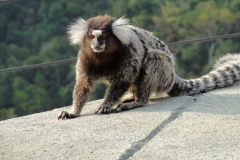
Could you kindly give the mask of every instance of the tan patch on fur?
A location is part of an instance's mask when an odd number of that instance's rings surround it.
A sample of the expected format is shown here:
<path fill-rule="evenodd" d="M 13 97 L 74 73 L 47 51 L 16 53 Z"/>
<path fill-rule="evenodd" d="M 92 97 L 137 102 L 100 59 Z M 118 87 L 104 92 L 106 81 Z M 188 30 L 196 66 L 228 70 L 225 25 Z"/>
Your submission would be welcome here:
<path fill-rule="evenodd" d="M 158 52 L 154 51 L 152 51 L 149 53 L 155 54 L 159 56 L 164 58 L 165 59 L 169 61 L 171 59 L 163 53 L 161 52 L 163 51 L 158 50 Z"/>

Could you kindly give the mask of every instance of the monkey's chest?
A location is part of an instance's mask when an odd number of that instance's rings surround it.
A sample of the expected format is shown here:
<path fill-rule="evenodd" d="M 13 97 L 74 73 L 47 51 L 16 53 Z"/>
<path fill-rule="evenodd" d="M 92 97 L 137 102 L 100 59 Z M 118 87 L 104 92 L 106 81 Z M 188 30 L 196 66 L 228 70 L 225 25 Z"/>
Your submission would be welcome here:
<path fill-rule="evenodd" d="M 109 79 L 109 80 L 113 78 L 115 78 L 115 76 L 119 75 L 119 73 L 121 70 L 121 65 L 120 65 L 117 63 L 113 64 L 115 63 L 108 62 L 110 63 L 94 64 L 89 64 L 86 66 L 85 67 L 85 71 L 90 78 L 91 76 L 91 78 L 96 80 L 99 79 Z"/>

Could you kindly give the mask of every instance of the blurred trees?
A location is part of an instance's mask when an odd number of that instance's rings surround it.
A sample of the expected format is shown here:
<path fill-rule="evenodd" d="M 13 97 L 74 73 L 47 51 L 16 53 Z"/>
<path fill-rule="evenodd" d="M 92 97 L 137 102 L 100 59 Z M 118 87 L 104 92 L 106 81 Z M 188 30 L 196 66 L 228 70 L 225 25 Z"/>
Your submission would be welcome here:
<path fill-rule="evenodd" d="M 163 0 L 73 0 L 53 0 L 49 1 L 45 0 L 38 0 L 26 1 L 25 0 L 12 3 L 0 3 L 0 69 L 15 67 L 70 58 L 76 57 L 79 46 L 69 46 L 66 34 L 66 26 L 80 16 L 86 19 L 101 14 L 109 14 L 115 17 L 119 17 L 125 15 L 131 19 L 132 24 L 146 29 L 153 32 L 154 34 L 167 43 L 217 35 L 239 32 L 240 24 L 240 1 L 236 0 L 220 0 L 216 1 L 186 0 L 171 1 Z M 0 120 L 9 118 L 43 111 L 72 104 L 72 91 L 75 83 L 74 62 L 69 64 L 57 65 L 15 72 L 0 74 Z M 189 78 L 198 77 L 208 72 L 214 61 L 227 52 L 239 52 L 240 48 L 239 42 L 240 38 L 233 38 L 231 39 L 219 40 L 201 43 L 195 43 L 173 47 L 170 48 L 175 55 L 177 63 L 177 73 L 184 78 Z M 90 100 L 102 98 L 106 88 L 105 84 L 97 83 Z"/>

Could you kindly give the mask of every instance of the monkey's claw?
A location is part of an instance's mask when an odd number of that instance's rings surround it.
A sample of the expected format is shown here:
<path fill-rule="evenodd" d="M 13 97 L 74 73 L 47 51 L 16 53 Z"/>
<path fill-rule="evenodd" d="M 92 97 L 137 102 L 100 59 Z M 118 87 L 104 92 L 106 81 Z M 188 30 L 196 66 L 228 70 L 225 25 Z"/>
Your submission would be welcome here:
<path fill-rule="evenodd" d="M 62 110 L 58 116 L 58 121 L 60 119 L 64 120 L 62 119 L 68 119 L 78 117 L 78 115 L 76 115 L 69 113 L 66 111 Z"/>
<path fill-rule="evenodd" d="M 95 112 L 95 114 L 106 114 L 111 112 L 110 106 L 106 105 L 101 105 Z"/>

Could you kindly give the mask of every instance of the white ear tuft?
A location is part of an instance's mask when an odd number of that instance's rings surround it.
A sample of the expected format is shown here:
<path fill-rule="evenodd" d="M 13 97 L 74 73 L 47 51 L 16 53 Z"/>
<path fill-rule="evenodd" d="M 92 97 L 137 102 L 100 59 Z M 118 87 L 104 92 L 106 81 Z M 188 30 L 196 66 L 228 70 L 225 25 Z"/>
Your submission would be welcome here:
<path fill-rule="evenodd" d="M 70 25 L 69 26 L 67 30 L 68 35 L 69 37 L 70 43 L 74 45 L 77 44 L 81 44 L 87 32 L 88 28 L 88 24 L 84 19 L 80 18 L 76 20 L 76 22 Z"/>
<path fill-rule="evenodd" d="M 126 45 L 130 43 L 130 39 L 131 31 L 127 26 L 129 25 L 129 19 L 128 19 L 123 16 L 123 17 L 120 18 L 115 21 L 112 25 L 112 30 L 115 35 L 122 43 Z"/>

